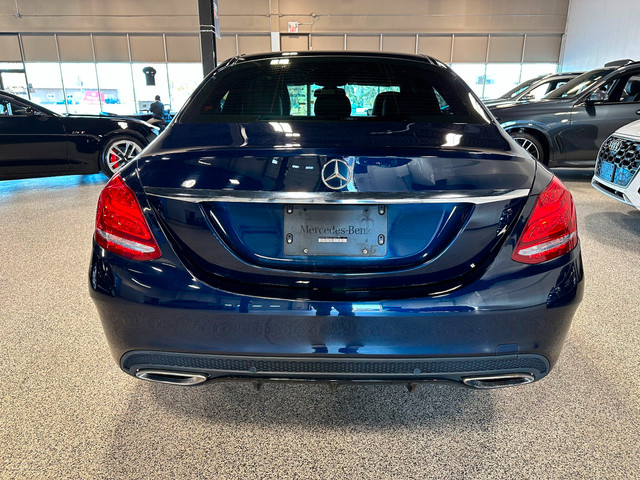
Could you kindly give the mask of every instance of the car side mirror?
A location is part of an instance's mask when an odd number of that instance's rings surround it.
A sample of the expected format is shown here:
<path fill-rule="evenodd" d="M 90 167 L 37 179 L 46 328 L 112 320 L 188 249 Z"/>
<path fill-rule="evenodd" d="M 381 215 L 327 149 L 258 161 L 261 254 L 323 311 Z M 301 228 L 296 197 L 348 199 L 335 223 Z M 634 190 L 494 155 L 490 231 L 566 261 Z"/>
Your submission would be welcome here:
<path fill-rule="evenodd" d="M 608 99 L 608 95 L 606 92 L 602 91 L 595 91 L 591 93 L 587 99 L 588 102 L 598 102 L 607 101 Z"/>

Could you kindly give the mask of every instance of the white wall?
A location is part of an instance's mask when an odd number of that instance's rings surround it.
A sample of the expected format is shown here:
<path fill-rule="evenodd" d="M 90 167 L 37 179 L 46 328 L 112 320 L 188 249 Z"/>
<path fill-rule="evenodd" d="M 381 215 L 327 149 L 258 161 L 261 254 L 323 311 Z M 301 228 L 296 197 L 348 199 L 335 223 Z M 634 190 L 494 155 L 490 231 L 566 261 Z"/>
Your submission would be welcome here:
<path fill-rule="evenodd" d="M 626 58 L 640 61 L 640 0 L 570 0 L 566 31 L 564 54 L 560 70 L 565 71 L 587 70 L 601 66 L 608 61 Z"/>

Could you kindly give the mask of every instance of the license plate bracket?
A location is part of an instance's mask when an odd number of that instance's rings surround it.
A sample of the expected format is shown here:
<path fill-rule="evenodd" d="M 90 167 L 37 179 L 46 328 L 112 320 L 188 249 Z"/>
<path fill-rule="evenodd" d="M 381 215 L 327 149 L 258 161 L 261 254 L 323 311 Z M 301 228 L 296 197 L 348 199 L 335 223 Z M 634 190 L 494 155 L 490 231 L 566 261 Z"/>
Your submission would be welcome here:
<path fill-rule="evenodd" d="M 610 182 L 613 181 L 615 169 L 615 165 L 609 162 L 602 162 L 601 166 L 600 167 L 600 176 L 605 180 Z"/>
<path fill-rule="evenodd" d="M 368 205 L 288 205 L 284 207 L 283 237 L 284 254 L 288 256 L 329 256 L 352 257 L 382 257 L 386 255 L 388 240 L 387 209 L 384 205 L 366 204 Z"/>

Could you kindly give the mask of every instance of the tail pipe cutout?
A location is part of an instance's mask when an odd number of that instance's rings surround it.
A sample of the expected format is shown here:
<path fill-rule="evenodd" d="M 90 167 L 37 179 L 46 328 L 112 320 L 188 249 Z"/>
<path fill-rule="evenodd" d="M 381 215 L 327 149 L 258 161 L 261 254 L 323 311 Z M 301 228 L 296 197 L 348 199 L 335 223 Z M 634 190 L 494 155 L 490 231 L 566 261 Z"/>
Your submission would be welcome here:
<path fill-rule="evenodd" d="M 506 374 L 486 376 L 482 376 L 466 377 L 462 379 L 463 383 L 468 386 L 477 389 L 490 389 L 501 388 L 523 384 L 532 383 L 535 379 L 533 375 L 528 373 L 514 373 L 510 374 Z"/>
<path fill-rule="evenodd" d="M 156 370 L 145 369 L 141 370 L 138 370 L 135 375 L 137 378 L 149 381 L 161 383 L 185 386 L 196 385 L 205 382 L 208 378 L 208 376 L 199 373 L 162 370 Z"/>

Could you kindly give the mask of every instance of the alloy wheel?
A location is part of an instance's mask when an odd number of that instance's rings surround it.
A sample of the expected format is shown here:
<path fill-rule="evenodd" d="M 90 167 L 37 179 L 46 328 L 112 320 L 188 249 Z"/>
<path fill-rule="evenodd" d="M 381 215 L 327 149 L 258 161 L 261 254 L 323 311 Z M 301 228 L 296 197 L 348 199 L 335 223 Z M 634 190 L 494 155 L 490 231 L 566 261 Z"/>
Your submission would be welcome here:
<path fill-rule="evenodd" d="M 536 160 L 540 160 L 540 152 L 538 146 L 528 138 L 518 137 L 513 137 L 514 140 L 522 147 Z"/>
<path fill-rule="evenodd" d="M 122 139 L 112 144 L 107 152 L 106 158 L 108 167 L 111 172 L 114 173 L 141 152 L 142 148 L 134 141 Z"/>

